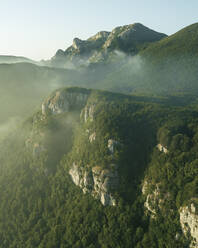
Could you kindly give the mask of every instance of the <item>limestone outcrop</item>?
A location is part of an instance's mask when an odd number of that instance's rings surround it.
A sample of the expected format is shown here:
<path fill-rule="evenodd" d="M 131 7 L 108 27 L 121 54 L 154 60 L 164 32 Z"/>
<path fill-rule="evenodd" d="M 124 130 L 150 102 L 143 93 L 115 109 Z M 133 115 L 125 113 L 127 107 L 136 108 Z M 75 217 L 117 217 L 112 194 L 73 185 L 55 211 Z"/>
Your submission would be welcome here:
<path fill-rule="evenodd" d="M 155 187 L 154 184 L 152 188 L 152 184 L 149 180 L 145 179 L 142 186 L 142 194 L 145 195 L 146 199 L 144 205 L 146 212 L 150 214 L 151 218 L 155 218 L 158 210 L 159 211 L 164 215 L 167 215 L 168 211 L 172 211 L 170 208 L 167 212 L 167 210 L 163 209 L 163 205 L 164 205 L 166 200 L 167 202 L 170 198 L 170 193 L 168 192 L 162 192 L 160 189 L 160 183 L 155 184 Z M 152 190 L 150 189 L 153 188 Z"/>
<path fill-rule="evenodd" d="M 78 38 L 74 38 L 72 46 L 75 48 L 73 49 L 76 49 L 80 51 L 85 44 L 84 45 L 85 41 L 81 40 Z"/>
<path fill-rule="evenodd" d="M 83 65 L 86 66 L 92 63 L 97 63 L 102 61 L 111 57 L 111 53 L 118 50 L 123 52 L 127 52 L 129 48 L 136 54 L 138 49 L 137 44 L 145 43 L 150 42 L 157 41 L 167 36 L 165 34 L 159 33 L 146 27 L 139 23 L 127 25 L 117 27 L 110 32 L 105 31 L 101 31 L 86 40 L 82 40 L 78 38 L 74 38 L 73 44 L 64 51 L 62 50 L 58 50 L 55 56 L 51 60 L 51 65 L 57 67 L 64 67 L 68 68 L 68 62 L 72 63 L 76 67 Z"/>
<path fill-rule="evenodd" d="M 91 122 L 95 119 L 94 118 L 95 104 L 91 104 L 86 106 L 85 107 L 82 111 L 81 114 L 81 118 L 83 118 L 84 122 L 87 122 L 89 119 Z"/>
<path fill-rule="evenodd" d="M 110 32 L 105 31 L 101 31 L 99 32 L 95 35 L 89 38 L 88 40 L 92 41 L 96 41 L 100 40 L 104 42 L 105 42 L 110 34 Z"/>
<path fill-rule="evenodd" d="M 92 194 L 93 198 L 99 199 L 104 206 L 114 206 L 116 205 L 116 201 L 112 194 L 114 190 L 116 190 L 118 186 L 119 181 L 118 177 L 117 166 L 113 164 L 109 166 L 109 168 L 108 169 L 104 169 L 98 166 L 91 169 L 86 168 L 86 169 L 80 167 L 75 163 L 74 162 L 71 168 L 70 167 L 69 173 L 74 183 L 81 188 L 82 188 L 83 192 L 86 193 Z"/>
<path fill-rule="evenodd" d="M 89 139 L 90 143 L 91 143 L 96 140 L 96 132 L 93 132 L 89 137 Z"/>
<path fill-rule="evenodd" d="M 120 39 L 122 42 L 122 43 L 126 45 L 131 43 L 132 42 L 150 42 L 159 40 L 165 36 L 165 35 L 154 31 L 150 29 L 139 23 L 135 23 L 133 24 L 117 27 L 114 29 L 113 30 L 108 37 L 108 38 L 103 47 L 106 49 L 107 49 L 114 46 L 112 45 L 116 42 L 115 41 Z"/>
<path fill-rule="evenodd" d="M 119 142 L 113 139 L 109 139 L 108 142 L 108 148 L 112 155 L 114 152 L 116 147 L 119 143 Z"/>
<path fill-rule="evenodd" d="M 166 155 L 168 152 L 168 151 L 167 147 L 163 146 L 162 144 L 158 144 L 157 147 L 159 150 L 160 151 L 165 153 Z"/>
<path fill-rule="evenodd" d="M 50 113 L 51 114 L 59 114 L 64 112 L 68 112 L 74 110 L 81 110 L 85 105 L 87 101 L 87 99 L 89 95 L 89 91 L 81 91 L 83 92 L 72 90 L 68 91 L 67 89 L 63 90 L 59 90 L 55 91 L 52 95 L 43 102 L 42 107 L 42 114 L 45 115 Z"/>
<path fill-rule="evenodd" d="M 197 248 L 198 246 L 198 217 L 197 208 L 193 202 L 192 200 L 192 202 L 189 206 L 185 206 L 181 207 L 179 211 L 180 217 L 180 223 L 184 234 L 186 237 L 189 233 L 191 235 L 192 239 L 192 241 L 190 247 L 195 248 Z"/>

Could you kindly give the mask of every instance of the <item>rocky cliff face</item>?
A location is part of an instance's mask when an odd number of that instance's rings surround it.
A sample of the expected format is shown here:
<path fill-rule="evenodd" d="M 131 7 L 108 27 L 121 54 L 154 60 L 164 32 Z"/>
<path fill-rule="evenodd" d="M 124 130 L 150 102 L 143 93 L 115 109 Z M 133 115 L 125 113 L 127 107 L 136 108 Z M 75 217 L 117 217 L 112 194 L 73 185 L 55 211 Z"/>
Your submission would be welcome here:
<path fill-rule="evenodd" d="M 97 199 L 99 199 L 104 206 L 111 205 L 109 206 L 114 206 L 116 205 L 116 201 L 114 197 L 113 196 L 112 192 L 117 189 L 118 185 L 118 174 L 116 165 L 111 164 L 108 169 L 103 169 L 100 167 L 95 167 L 88 169 L 81 168 L 75 163 L 74 162 L 69 172 L 74 183 L 81 188 L 82 188 L 83 192 L 83 193 L 87 193 L 91 194 Z"/>
<path fill-rule="evenodd" d="M 111 163 L 103 167 L 99 166 L 95 166 L 92 161 L 91 167 L 90 165 L 80 166 L 78 161 L 74 161 L 69 169 L 69 173 L 73 182 L 82 189 L 83 193 L 87 193 L 91 194 L 94 198 L 99 199 L 104 206 L 116 206 L 116 201 L 114 195 L 114 191 L 118 188 L 119 182 L 118 172 L 118 168 L 115 164 Z M 46 115 L 56 115 L 67 112 L 72 111 L 77 109 L 80 114 L 80 125 L 84 128 L 90 128 L 86 130 L 86 135 L 87 139 L 92 146 L 94 145 L 97 135 L 96 131 L 94 129 L 94 124 L 96 113 L 95 114 L 96 107 L 96 103 L 95 99 L 92 101 L 89 100 L 90 90 L 85 90 L 81 91 L 75 88 L 68 89 L 61 89 L 56 91 L 48 98 L 43 102 L 42 107 L 42 115 L 44 119 Z M 108 139 L 106 145 L 106 149 L 111 156 L 113 155 L 119 143 L 113 139 Z M 35 153 L 37 152 L 38 148 L 36 147 Z"/>
<path fill-rule="evenodd" d="M 153 218 L 155 218 L 159 212 L 159 211 L 165 216 L 167 215 L 169 211 L 173 211 L 170 209 L 164 209 L 163 207 L 166 202 L 170 200 L 170 193 L 168 192 L 163 192 L 160 188 L 160 183 L 153 185 L 149 180 L 145 179 L 143 183 L 142 189 L 142 193 L 146 198 L 144 205 L 145 208 L 147 213 Z M 151 189 L 152 187 L 152 191 Z"/>
<path fill-rule="evenodd" d="M 167 147 L 163 146 L 162 144 L 158 144 L 157 147 L 159 150 L 160 151 L 166 153 L 164 154 L 168 153 L 168 151 Z"/>
<path fill-rule="evenodd" d="M 108 142 L 108 148 L 111 153 L 112 154 L 113 154 L 116 148 L 119 144 L 119 142 L 113 139 L 109 139 Z"/>
<path fill-rule="evenodd" d="M 151 182 L 148 181 L 150 180 L 145 179 L 143 183 L 142 190 L 142 194 L 146 196 L 144 206 L 146 210 L 146 214 L 149 214 L 154 220 L 160 214 L 165 217 L 171 212 L 171 216 L 174 212 L 174 209 L 168 209 L 163 206 L 167 203 L 167 202 L 171 200 L 171 196 L 169 192 L 163 192 L 160 188 L 160 184 L 153 185 L 153 188 L 152 186 Z M 192 241 L 191 242 L 190 247 L 193 248 L 197 248 L 198 246 L 198 216 L 197 199 L 193 198 L 188 205 L 179 208 L 179 219 L 181 227 L 182 230 L 187 239 Z M 176 240 L 180 239 L 181 235 L 177 232 L 175 235 Z M 154 189 L 152 191 L 151 188 L 152 188 Z"/>
<path fill-rule="evenodd" d="M 92 123 L 94 119 L 94 116 L 95 104 L 93 103 L 86 105 L 84 109 L 82 110 L 81 114 L 81 118 L 83 118 L 84 122 L 87 122 L 89 119 Z"/>
<path fill-rule="evenodd" d="M 117 27 L 112 31 L 104 45 L 104 48 L 108 48 L 112 47 L 112 46 L 115 41 L 115 39 L 119 39 L 121 40 L 123 45 L 128 45 L 133 42 L 149 42 L 156 41 L 161 39 L 166 36 L 165 35 L 154 31 L 146 27 L 139 23 L 134 23 L 136 24 L 127 25 L 119 27 Z"/>
<path fill-rule="evenodd" d="M 156 188 L 150 193 L 148 193 L 149 187 L 151 186 L 149 182 L 145 178 L 142 188 L 142 192 L 146 197 L 146 199 L 144 205 L 145 208 L 151 216 L 153 218 L 157 217 L 156 216 L 156 209 L 158 206 L 160 195 L 159 187 L 157 185 Z"/>
<path fill-rule="evenodd" d="M 196 248 L 197 246 L 198 248 L 198 219 L 197 208 L 193 202 L 192 200 L 192 203 L 188 206 L 181 207 L 179 212 L 180 216 L 180 222 L 184 235 L 186 235 L 186 236 L 190 234 L 192 238 L 192 241 L 190 247 Z"/>
<path fill-rule="evenodd" d="M 81 92 L 77 91 L 57 90 L 48 98 L 43 102 L 42 107 L 42 114 L 45 115 L 49 113 L 54 114 L 59 114 L 64 112 L 68 112 L 74 110 L 78 110 L 82 109 L 85 105 L 87 101 L 89 94 L 89 90 Z"/>

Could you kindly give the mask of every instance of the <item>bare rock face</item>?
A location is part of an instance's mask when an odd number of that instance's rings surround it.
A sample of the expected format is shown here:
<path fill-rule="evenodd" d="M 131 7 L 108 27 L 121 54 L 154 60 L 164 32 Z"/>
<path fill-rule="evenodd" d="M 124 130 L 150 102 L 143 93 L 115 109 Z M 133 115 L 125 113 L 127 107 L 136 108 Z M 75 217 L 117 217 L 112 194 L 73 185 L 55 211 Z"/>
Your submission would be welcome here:
<path fill-rule="evenodd" d="M 122 43 L 126 45 L 135 42 L 150 42 L 159 40 L 166 36 L 166 35 L 156 32 L 155 31 L 150 29 L 139 23 L 133 23 L 135 24 L 126 25 L 118 27 L 117 27 L 114 29 L 113 30 L 108 37 L 108 38 L 103 47 L 105 49 L 111 48 L 116 39 L 120 39 L 122 42 Z"/>
<path fill-rule="evenodd" d="M 147 180 L 145 180 L 142 187 L 142 191 L 143 195 L 146 195 L 146 200 L 144 204 L 144 206 L 148 212 L 151 216 L 153 218 L 155 218 L 156 214 L 156 207 L 159 202 L 159 197 L 160 193 L 159 188 L 156 184 L 156 187 L 152 193 L 148 193 L 149 183 Z"/>
<path fill-rule="evenodd" d="M 99 32 L 95 35 L 86 40 L 82 40 L 78 38 L 75 38 L 73 41 L 72 47 L 76 50 L 80 52 L 84 51 L 88 51 L 86 52 L 89 53 L 94 50 L 100 48 L 102 48 L 101 47 L 107 39 L 110 33 L 106 31 L 103 31 Z"/>
<path fill-rule="evenodd" d="M 83 91 L 85 92 L 73 91 L 61 90 L 57 90 L 48 98 L 43 102 L 42 107 L 42 114 L 45 115 L 49 113 L 52 114 L 59 114 L 64 112 L 68 112 L 74 110 L 81 109 L 85 106 L 87 99 L 89 95 L 89 92 Z"/>
<path fill-rule="evenodd" d="M 146 196 L 146 200 L 144 204 L 144 206 L 148 214 L 149 213 L 151 217 L 151 218 L 155 218 L 157 213 L 156 209 L 157 210 L 160 210 L 164 216 L 165 215 L 169 212 L 167 210 L 163 209 L 164 202 L 170 199 L 170 193 L 168 192 L 164 193 L 164 192 L 162 193 L 160 189 L 160 183 L 156 184 L 153 190 L 149 192 L 149 190 L 151 182 L 150 182 L 146 179 L 145 179 L 142 186 L 142 194 Z M 169 211 L 172 211 L 170 208 Z"/>
<path fill-rule="evenodd" d="M 168 153 L 168 149 L 164 146 L 162 144 L 158 144 L 157 147 L 159 150 L 160 151 L 165 153 L 166 155 Z"/>
<path fill-rule="evenodd" d="M 118 141 L 111 139 L 109 139 L 108 142 L 108 148 L 112 155 L 114 153 L 116 146 L 120 143 Z"/>
<path fill-rule="evenodd" d="M 86 107 L 82 110 L 81 115 L 81 116 L 84 120 L 84 122 L 87 122 L 88 120 L 92 122 L 94 119 L 95 104 L 91 104 L 91 105 L 84 106 Z"/>
<path fill-rule="evenodd" d="M 84 41 L 79 39 L 80 38 L 74 38 L 72 46 L 76 49 L 79 50 L 83 47 L 81 46 L 84 46 Z"/>
<path fill-rule="evenodd" d="M 103 169 L 100 167 L 95 167 L 89 170 L 85 170 L 79 167 L 77 164 L 73 163 L 73 164 L 69 172 L 74 183 L 82 189 L 84 193 L 90 193 L 94 198 L 99 199 L 104 206 L 115 206 L 116 202 L 112 194 L 112 190 L 113 192 L 118 186 L 119 181 L 118 178 L 117 166 L 112 164 L 113 165 L 110 165 L 108 169 Z"/>
<path fill-rule="evenodd" d="M 180 222 L 184 235 L 186 235 L 190 234 L 193 240 L 192 241 L 190 247 L 197 248 L 198 246 L 198 215 L 196 212 L 196 208 L 194 203 L 193 202 L 189 205 L 191 206 L 187 206 L 181 207 L 179 212 L 180 216 Z"/>
<path fill-rule="evenodd" d="M 91 143 L 96 140 L 96 132 L 93 132 L 89 137 L 89 139 L 90 143 Z"/>
<path fill-rule="evenodd" d="M 110 32 L 105 31 L 101 31 L 99 32 L 95 35 L 89 38 L 90 41 L 93 41 L 102 40 L 103 42 L 106 41 L 106 40 L 110 34 Z"/>
<path fill-rule="evenodd" d="M 146 200 L 144 204 L 145 208 L 150 212 L 151 216 L 152 217 L 154 218 L 156 214 L 156 210 L 155 210 L 157 202 L 158 204 L 159 202 L 159 191 L 156 189 L 155 189 L 152 194 L 148 194 L 146 198 Z"/>

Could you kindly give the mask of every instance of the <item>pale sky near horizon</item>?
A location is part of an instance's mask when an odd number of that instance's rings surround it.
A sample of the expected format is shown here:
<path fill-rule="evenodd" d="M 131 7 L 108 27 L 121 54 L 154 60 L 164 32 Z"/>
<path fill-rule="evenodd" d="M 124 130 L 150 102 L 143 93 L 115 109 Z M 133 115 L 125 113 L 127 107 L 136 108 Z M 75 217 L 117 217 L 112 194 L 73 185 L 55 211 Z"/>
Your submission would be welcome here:
<path fill-rule="evenodd" d="M 117 26 L 139 22 L 148 27 L 157 31 L 165 33 L 169 35 L 178 31 L 182 28 L 198 21 L 198 0 L 192 0 L 187 1 L 177 0 L 168 1 L 160 0 L 141 0 L 137 1 L 129 0 L 77 0 L 73 1 L 61 0 L 0 0 L 0 35 L 1 39 L 0 46 L 0 55 L 12 55 L 23 56 L 38 60 L 51 58 L 59 48 L 64 50 L 71 45 L 73 38 L 77 37 L 81 39 L 86 39 L 99 31 L 105 30 L 110 31 Z"/>

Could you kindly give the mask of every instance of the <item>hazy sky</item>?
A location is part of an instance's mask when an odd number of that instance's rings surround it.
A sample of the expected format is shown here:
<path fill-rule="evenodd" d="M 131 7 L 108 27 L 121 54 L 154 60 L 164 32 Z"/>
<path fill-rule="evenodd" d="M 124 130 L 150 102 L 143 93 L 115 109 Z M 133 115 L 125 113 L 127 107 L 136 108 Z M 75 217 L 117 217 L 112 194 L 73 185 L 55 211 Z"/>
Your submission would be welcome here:
<path fill-rule="evenodd" d="M 85 39 L 99 31 L 104 30 L 110 31 L 117 26 L 139 22 L 157 31 L 163 32 L 167 34 L 171 34 L 186 26 L 198 21 L 198 0 L 191 0 L 187 1 L 181 0 L 140 0 L 136 1 L 130 0 L 76 0 L 72 1 L 62 0 L 0 0 L 0 54 L 9 54 L 25 56 L 38 60 L 51 58 L 59 48 L 65 49 L 71 44 L 74 37 Z"/>

